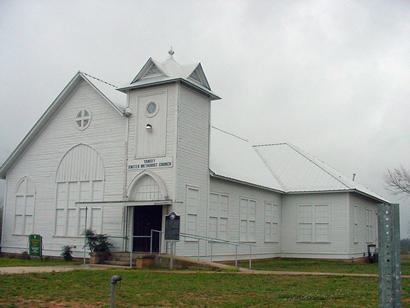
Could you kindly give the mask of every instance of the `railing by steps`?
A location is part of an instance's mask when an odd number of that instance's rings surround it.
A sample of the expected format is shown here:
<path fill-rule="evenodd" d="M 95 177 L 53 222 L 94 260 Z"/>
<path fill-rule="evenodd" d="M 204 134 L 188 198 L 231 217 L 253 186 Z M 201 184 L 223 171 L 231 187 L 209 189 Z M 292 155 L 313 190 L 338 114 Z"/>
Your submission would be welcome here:
<path fill-rule="evenodd" d="M 247 243 L 237 242 L 204 236 L 197 235 L 186 233 L 181 232 L 179 236 L 183 238 L 196 240 L 197 244 L 197 259 L 200 260 L 200 242 L 204 241 L 209 248 L 209 254 L 207 254 L 212 262 L 214 257 L 213 252 L 213 245 L 217 243 L 222 244 L 233 246 L 235 247 L 235 266 L 238 267 L 238 248 L 241 246 L 247 246 L 249 249 L 248 266 L 250 270 L 252 267 L 252 249 L 255 245 Z M 163 237 L 164 231 L 157 230 L 151 229 L 150 235 L 134 236 L 125 237 L 117 236 L 108 236 L 108 238 L 113 238 L 122 239 L 126 240 L 136 238 L 150 238 L 150 247 L 149 254 L 153 254 L 153 248 L 154 234 L 157 233 L 158 234 L 159 248 L 159 253 L 161 253 L 162 247 Z M 176 241 L 165 240 L 165 253 L 175 255 L 175 249 Z M 129 255 L 129 267 L 132 268 L 133 266 L 133 257 L 136 252 L 130 250 Z M 84 259 L 84 264 L 86 261 L 86 237 L 84 237 L 83 255 Z"/>
<path fill-rule="evenodd" d="M 249 252 L 248 265 L 250 270 L 252 267 L 252 247 L 254 247 L 254 245 L 247 243 L 237 242 L 231 241 L 215 238 L 197 235 L 185 233 L 180 232 L 180 237 L 193 239 L 197 240 L 197 258 L 199 261 L 200 255 L 200 240 L 205 241 L 210 248 L 210 254 L 209 254 L 211 263 L 213 260 L 213 244 L 218 243 L 234 246 L 235 248 L 235 266 L 238 267 L 238 248 L 241 246 L 246 246 L 249 248 Z"/>

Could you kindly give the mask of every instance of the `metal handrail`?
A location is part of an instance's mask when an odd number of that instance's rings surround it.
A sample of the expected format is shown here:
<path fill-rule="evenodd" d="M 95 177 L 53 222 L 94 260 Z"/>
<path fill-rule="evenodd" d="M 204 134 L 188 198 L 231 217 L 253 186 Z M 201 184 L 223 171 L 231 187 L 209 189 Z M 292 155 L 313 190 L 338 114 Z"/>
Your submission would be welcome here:
<path fill-rule="evenodd" d="M 200 260 L 200 241 L 202 240 L 206 242 L 210 247 L 210 253 L 209 255 L 211 263 L 213 259 L 213 244 L 216 243 L 225 244 L 235 246 L 235 266 L 238 267 L 238 247 L 243 246 L 249 247 L 249 268 L 253 267 L 252 266 L 252 248 L 257 246 L 256 245 L 248 243 L 230 241 L 222 239 L 198 235 L 180 232 L 180 237 L 188 238 L 197 239 L 198 246 L 197 253 L 197 259 Z M 127 240 L 131 238 L 150 238 L 150 253 L 153 254 L 153 241 L 154 233 L 159 233 L 159 254 L 162 250 L 162 234 L 164 234 L 164 231 L 152 229 L 151 228 L 150 235 L 144 235 L 122 236 L 106 236 L 112 238 L 118 238 Z M 133 251 L 130 248 L 130 268 L 132 268 Z M 84 265 L 85 263 L 85 259 L 86 243 L 83 247 L 84 251 Z M 88 238 L 84 235 L 84 239 Z M 169 241 L 165 241 L 166 243 Z"/>
<path fill-rule="evenodd" d="M 244 246 L 248 246 L 249 248 L 249 254 L 248 265 L 250 270 L 252 267 L 252 247 L 256 247 L 256 245 L 248 243 L 236 242 L 220 239 L 210 237 L 191 234 L 181 232 L 179 236 L 186 237 L 196 239 L 198 240 L 198 253 L 197 258 L 199 261 L 199 241 L 202 240 L 206 241 L 210 246 L 210 260 L 212 263 L 213 257 L 213 243 L 219 243 L 231 245 L 235 246 L 235 266 L 238 267 L 238 247 L 242 245 Z"/>

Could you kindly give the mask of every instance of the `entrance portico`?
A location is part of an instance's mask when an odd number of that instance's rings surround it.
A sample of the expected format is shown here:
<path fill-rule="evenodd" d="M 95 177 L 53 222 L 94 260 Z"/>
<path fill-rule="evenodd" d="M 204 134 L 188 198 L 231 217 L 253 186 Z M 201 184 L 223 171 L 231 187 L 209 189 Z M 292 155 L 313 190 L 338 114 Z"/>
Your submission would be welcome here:
<path fill-rule="evenodd" d="M 128 250 L 136 252 L 161 252 L 162 233 L 164 222 L 164 218 L 168 213 L 168 208 L 173 202 L 167 199 L 168 195 L 165 185 L 160 177 L 153 173 L 145 171 L 137 175 L 132 182 L 128 194 L 128 199 L 126 207 L 126 221 L 125 236 L 129 238 L 128 245 Z"/>

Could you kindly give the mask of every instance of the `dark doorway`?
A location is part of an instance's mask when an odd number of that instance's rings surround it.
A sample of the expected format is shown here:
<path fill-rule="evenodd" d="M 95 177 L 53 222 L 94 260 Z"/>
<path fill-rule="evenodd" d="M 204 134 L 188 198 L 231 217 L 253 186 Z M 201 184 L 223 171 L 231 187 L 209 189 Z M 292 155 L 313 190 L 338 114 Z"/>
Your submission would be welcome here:
<path fill-rule="evenodd" d="M 162 206 L 138 206 L 134 208 L 134 221 L 133 236 L 151 236 L 151 230 L 161 230 L 162 224 Z M 150 238 L 133 238 L 133 251 L 142 252 L 150 252 Z M 159 252 L 159 242 L 160 234 L 157 232 L 153 232 L 152 247 L 152 252 Z"/>

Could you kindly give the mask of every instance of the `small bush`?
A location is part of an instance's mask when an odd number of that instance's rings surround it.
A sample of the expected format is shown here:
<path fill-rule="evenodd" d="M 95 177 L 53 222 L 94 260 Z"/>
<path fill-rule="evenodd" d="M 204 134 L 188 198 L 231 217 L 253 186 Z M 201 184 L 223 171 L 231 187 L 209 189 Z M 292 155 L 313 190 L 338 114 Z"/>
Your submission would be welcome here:
<path fill-rule="evenodd" d="M 90 250 L 91 253 L 97 253 L 99 252 L 110 253 L 110 249 L 113 247 L 112 243 L 108 240 L 108 236 L 104 234 L 97 234 L 93 232 L 95 231 L 90 230 L 86 230 L 86 234 L 87 246 Z"/>
<path fill-rule="evenodd" d="M 27 251 L 23 251 L 23 253 L 21 255 L 21 259 L 30 259 L 30 256 Z"/>
<path fill-rule="evenodd" d="M 72 250 L 71 246 L 65 245 L 67 246 L 63 246 L 61 255 L 64 259 L 66 261 L 71 261 L 73 259 L 72 254 Z"/>

